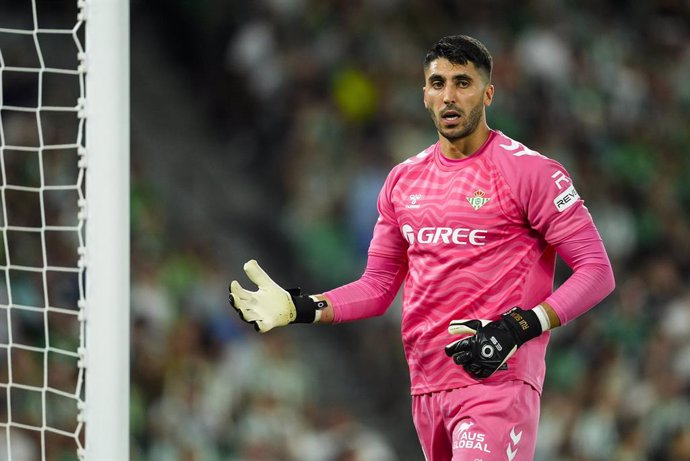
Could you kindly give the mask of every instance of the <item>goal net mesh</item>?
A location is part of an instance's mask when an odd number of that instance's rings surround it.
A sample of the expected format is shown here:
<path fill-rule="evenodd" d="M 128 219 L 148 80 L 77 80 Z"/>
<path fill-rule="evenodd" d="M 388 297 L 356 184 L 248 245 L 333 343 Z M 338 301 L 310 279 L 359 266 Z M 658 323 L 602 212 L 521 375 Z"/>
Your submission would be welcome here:
<path fill-rule="evenodd" d="M 0 461 L 83 459 L 84 427 L 82 415 L 84 403 L 84 351 L 85 269 L 83 261 L 85 236 L 85 122 L 83 114 L 85 87 L 83 0 L 14 0 L 0 4 L 0 166 L 2 178 L 0 189 Z"/>

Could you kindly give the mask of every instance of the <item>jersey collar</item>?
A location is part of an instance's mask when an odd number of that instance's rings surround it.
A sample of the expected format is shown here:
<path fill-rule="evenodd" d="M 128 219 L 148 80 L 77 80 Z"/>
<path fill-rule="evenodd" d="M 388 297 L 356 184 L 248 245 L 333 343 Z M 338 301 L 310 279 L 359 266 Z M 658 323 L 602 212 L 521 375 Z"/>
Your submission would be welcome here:
<path fill-rule="evenodd" d="M 472 163 L 481 156 L 488 150 L 490 145 L 497 135 L 496 130 L 490 130 L 489 135 L 480 148 L 473 154 L 467 157 L 459 159 L 451 159 L 443 155 L 441 151 L 440 141 L 435 144 L 433 152 L 435 162 L 438 167 L 444 170 L 451 170 L 460 169 Z"/>

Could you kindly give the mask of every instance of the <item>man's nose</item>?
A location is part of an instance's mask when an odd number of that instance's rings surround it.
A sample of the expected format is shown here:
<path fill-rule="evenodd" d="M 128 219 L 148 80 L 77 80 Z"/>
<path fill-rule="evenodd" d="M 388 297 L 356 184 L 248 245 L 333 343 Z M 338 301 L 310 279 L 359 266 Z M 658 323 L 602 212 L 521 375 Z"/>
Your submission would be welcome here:
<path fill-rule="evenodd" d="M 449 84 L 444 90 L 443 97 L 444 103 L 448 104 L 449 103 L 454 103 L 455 101 L 455 92 L 452 87 Z"/>

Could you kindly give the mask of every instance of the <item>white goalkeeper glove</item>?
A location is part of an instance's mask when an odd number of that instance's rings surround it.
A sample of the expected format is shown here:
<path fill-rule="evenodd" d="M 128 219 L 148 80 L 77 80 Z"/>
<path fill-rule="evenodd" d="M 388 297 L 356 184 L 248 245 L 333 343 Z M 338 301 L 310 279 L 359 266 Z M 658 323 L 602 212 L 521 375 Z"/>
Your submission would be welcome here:
<path fill-rule="evenodd" d="M 244 270 L 250 280 L 257 285 L 258 291 L 249 291 L 245 289 L 235 280 L 231 281 L 229 301 L 231 305 L 239 314 L 242 320 L 253 324 L 257 331 L 264 333 L 276 327 L 283 326 L 293 323 L 313 323 L 316 317 L 316 310 L 326 308 L 326 301 L 320 301 L 308 296 L 301 295 L 299 288 L 286 290 L 279 286 L 261 269 L 256 260 L 251 260 L 244 264 Z"/>

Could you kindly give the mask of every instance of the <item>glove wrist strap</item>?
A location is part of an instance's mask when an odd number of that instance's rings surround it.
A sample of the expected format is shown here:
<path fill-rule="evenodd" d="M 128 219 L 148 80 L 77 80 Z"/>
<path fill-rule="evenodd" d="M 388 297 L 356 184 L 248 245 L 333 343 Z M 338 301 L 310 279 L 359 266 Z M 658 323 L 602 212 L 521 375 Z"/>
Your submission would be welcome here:
<path fill-rule="evenodd" d="M 530 340 L 542 334 L 543 330 L 540 320 L 536 313 L 531 310 L 524 310 L 518 307 L 515 307 L 501 316 L 509 327 L 515 338 L 518 347 Z"/>
<path fill-rule="evenodd" d="M 302 295 L 300 288 L 292 288 L 287 290 L 290 295 L 295 306 L 296 313 L 296 317 L 293 323 L 314 323 L 316 316 L 316 311 L 325 308 L 328 302 L 324 301 L 316 300 L 310 296 Z"/>
<path fill-rule="evenodd" d="M 548 315 L 544 309 L 542 305 L 538 305 L 531 310 L 537 315 L 540 322 L 542 328 L 542 332 L 546 331 L 551 329 L 551 323 Z"/>

